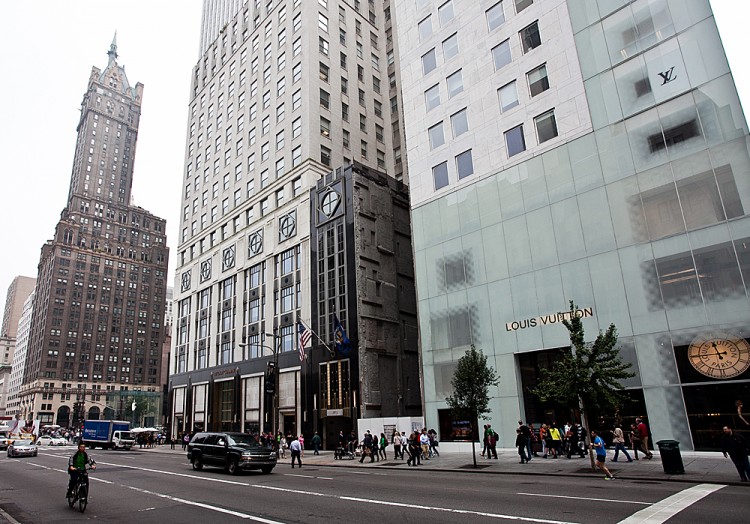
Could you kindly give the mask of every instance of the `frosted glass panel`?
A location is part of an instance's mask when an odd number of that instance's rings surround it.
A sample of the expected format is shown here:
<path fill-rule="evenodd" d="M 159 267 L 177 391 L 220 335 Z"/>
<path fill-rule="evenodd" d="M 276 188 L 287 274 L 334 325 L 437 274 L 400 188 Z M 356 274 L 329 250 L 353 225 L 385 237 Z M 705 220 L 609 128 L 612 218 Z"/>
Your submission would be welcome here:
<path fill-rule="evenodd" d="M 547 186 L 548 196 L 550 202 L 558 201 L 573 195 L 574 191 L 573 177 L 568 154 L 568 147 L 565 145 L 556 148 L 545 153 L 542 157 Z"/>
<path fill-rule="evenodd" d="M 622 247 L 647 240 L 648 236 L 645 217 L 640 197 L 640 190 L 635 176 L 610 184 L 606 188 L 614 230 L 618 246 Z"/>
<path fill-rule="evenodd" d="M 578 196 L 578 203 L 581 210 L 583 228 L 587 254 L 591 255 L 614 249 L 616 245 L 606 193 L 603 188 L 600 188 Z"/>
<path fill-rule="evenodd" d="M 558 263 L 556 248 L 556 241 L 549 206 L 526 214 L 527 218 L 528 230 L 533 233 L 530 236 L 530 244 L 533 266 L 536 269 L 547 267 Z M 564 238 L 559 239 L 564 242 Z"/>
<path fill-rule="evenodd" d="M 529 235 L 526 223 L 526 218 L 522 216 L 505 221 L 503 225 L 506 242 L 506 251 L 508 259 L 509 272 L 512 275 L 528 272 L 532 269 L 531 253 L 529 243 Z"/>
<path fill-rule="evenodd" d="M 611 64 L 609 58 L 601 24 L 594 24 L 575 35 L 576 47 L 578 54 L 583 78 L 587 79 L 609 68 Z"/>
<path fill-rule="evenodd" d="M 598 75 L 589 79 L 585 83 L 586 93 L 592 120 L 592 125 L 594 129 L 599 129 L 612 123 L 621 120 L 623 116 L 615 85 L 614 77 L 611 71 L 606 71 Z"/>
<path fill-rule="evenodd" d="M 629 176 L 635 173 L 635 169 L 631 152 L 629 140 L 624 123 L 620 123 L 598 130 L 595 134 L 604 178 L 605 182 L 609 182 Z"/>
<path fill-rule="evenodd" d="M 565 262 L 580 258 L 585 251 L 585 244 L 577 198 L 571 198 L 551 205 L 552 219 L 556 238 L 565 240 L 557 243 L 557 249 L 560 262 Z"/>
<path fill-rule="evenodd" d="M 521 178 L 521 189 L 524 200 L 524 207 L 527 212 L 531 210 L 536 209 L 548 203 L 548 195 L 544 172 L 543 162 L 541 157 L 535 157 L 518 166 L 518 171 Z"/>

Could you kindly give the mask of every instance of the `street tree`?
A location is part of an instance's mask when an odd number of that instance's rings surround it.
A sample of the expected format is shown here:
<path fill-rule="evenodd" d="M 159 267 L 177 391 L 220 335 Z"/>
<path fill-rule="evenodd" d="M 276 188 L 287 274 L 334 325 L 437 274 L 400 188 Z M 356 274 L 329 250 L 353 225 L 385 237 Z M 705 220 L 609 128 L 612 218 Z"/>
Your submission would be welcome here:
<path fill-rule="evenodd" d="M 451 382 L 454 392 L 445 399 L 455 420 L 469 420 L 473 429 L 474 425 L 478 424 L 478 420 L 491 412 L 489 405 L 489 387 L 498 385 L 499 379 L 493 368 L 487 365 L 487 357 L 472 344 L 469 350 L 459 360 Z M 472 444 L 473 466 L 477 467 L 475 443 L 472 437 Z"/>
<path fill-rule="evenodd" d="M 571 344 L 551 366 L 541 372 L 541 378 L 533 392 L 543 401 L 553 401 L 569 406 L 578 404 L 581 414 L 583 427 L 590 432 L 589 415 L 594 411 L 603 411 L 613 409 L 620 406 L 624 400 L 622 381 L 635 376 L 630 370 L 631 364 L 623 362 L 617 343 L 618 338 L 616 326 L 611 323 L 605 332 L 600 331 L 593 343 L 585 343 L 582 318 L 577 314 L 578 308 L 571 300 L 569 319 L 563 319 L 563 323 L 569 332 Z M 593 449 L 588 449 L 592 468 L 595 470 Z"/>

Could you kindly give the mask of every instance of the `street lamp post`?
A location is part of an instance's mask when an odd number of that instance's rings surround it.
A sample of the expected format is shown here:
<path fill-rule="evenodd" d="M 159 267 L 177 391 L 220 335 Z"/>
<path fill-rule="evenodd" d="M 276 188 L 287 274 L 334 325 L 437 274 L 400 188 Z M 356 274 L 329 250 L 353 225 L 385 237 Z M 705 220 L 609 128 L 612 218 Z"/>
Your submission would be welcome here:
<path fill-rule="evenodd" d="M 268 375 L 266 385 L 266 392 L 271 394 L 272 398 L 272 402 L 271 425 L 273 438 L 275 440 L 278 429 L 277 427 L 278 423 L 277 419 L 278 415 L 278 387 L 279 369 L 278 364 L 280 348 L 277 343 L 277 336 L 275 330 L 274 333 L 264 333 L 264 335 L 272 337 L 272 351 L 273 359 L 268 364 Z"/>

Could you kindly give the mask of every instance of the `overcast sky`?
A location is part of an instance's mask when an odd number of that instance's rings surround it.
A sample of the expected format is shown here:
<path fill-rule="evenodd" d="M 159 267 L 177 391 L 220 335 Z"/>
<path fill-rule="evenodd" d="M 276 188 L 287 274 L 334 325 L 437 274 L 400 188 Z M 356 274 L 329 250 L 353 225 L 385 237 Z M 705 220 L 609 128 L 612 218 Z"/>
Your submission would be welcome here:
<path fill-rule="evenodd" d="M 0 243 L 6 254 L 0 258 L 0 315 L 5 301 L 7 289 L 15 275 L 35 277 L 41 245 L 51 237 L 67 198 L 80 106 L 92 66 L 105 68 L 109 46 L 117 30 L 118 63 L 124 66 L 130 84 L 144 83 L 144 97 L 134 166 L 133 203 L 167 220 L 168 245 L 174 262 L 178 232 L 182 174 L 191 71 L 197 61 L 202 0 L 0 0 L 0 190 Z M 745 54 L 750 47 L 747 27 L 748 1 L 714 0 L 711 2 L 744 108 L 750 101 L 750 65 Z M 169 283 L 175 267 L 171 262 Z"/>

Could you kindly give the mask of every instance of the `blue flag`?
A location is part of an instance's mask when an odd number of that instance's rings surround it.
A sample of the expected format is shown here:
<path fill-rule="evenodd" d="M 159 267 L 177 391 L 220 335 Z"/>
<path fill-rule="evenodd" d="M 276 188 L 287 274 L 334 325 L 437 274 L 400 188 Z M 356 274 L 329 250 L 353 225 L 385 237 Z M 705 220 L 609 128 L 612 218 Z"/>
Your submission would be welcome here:
<path fill-rule="evenodd" d="M 347 336 L 344 328 L 335 314 L 334 315 L 334 338 L 336 349 L 344 356 L 348 355 L 351 350 L 350 342 Z"/>

